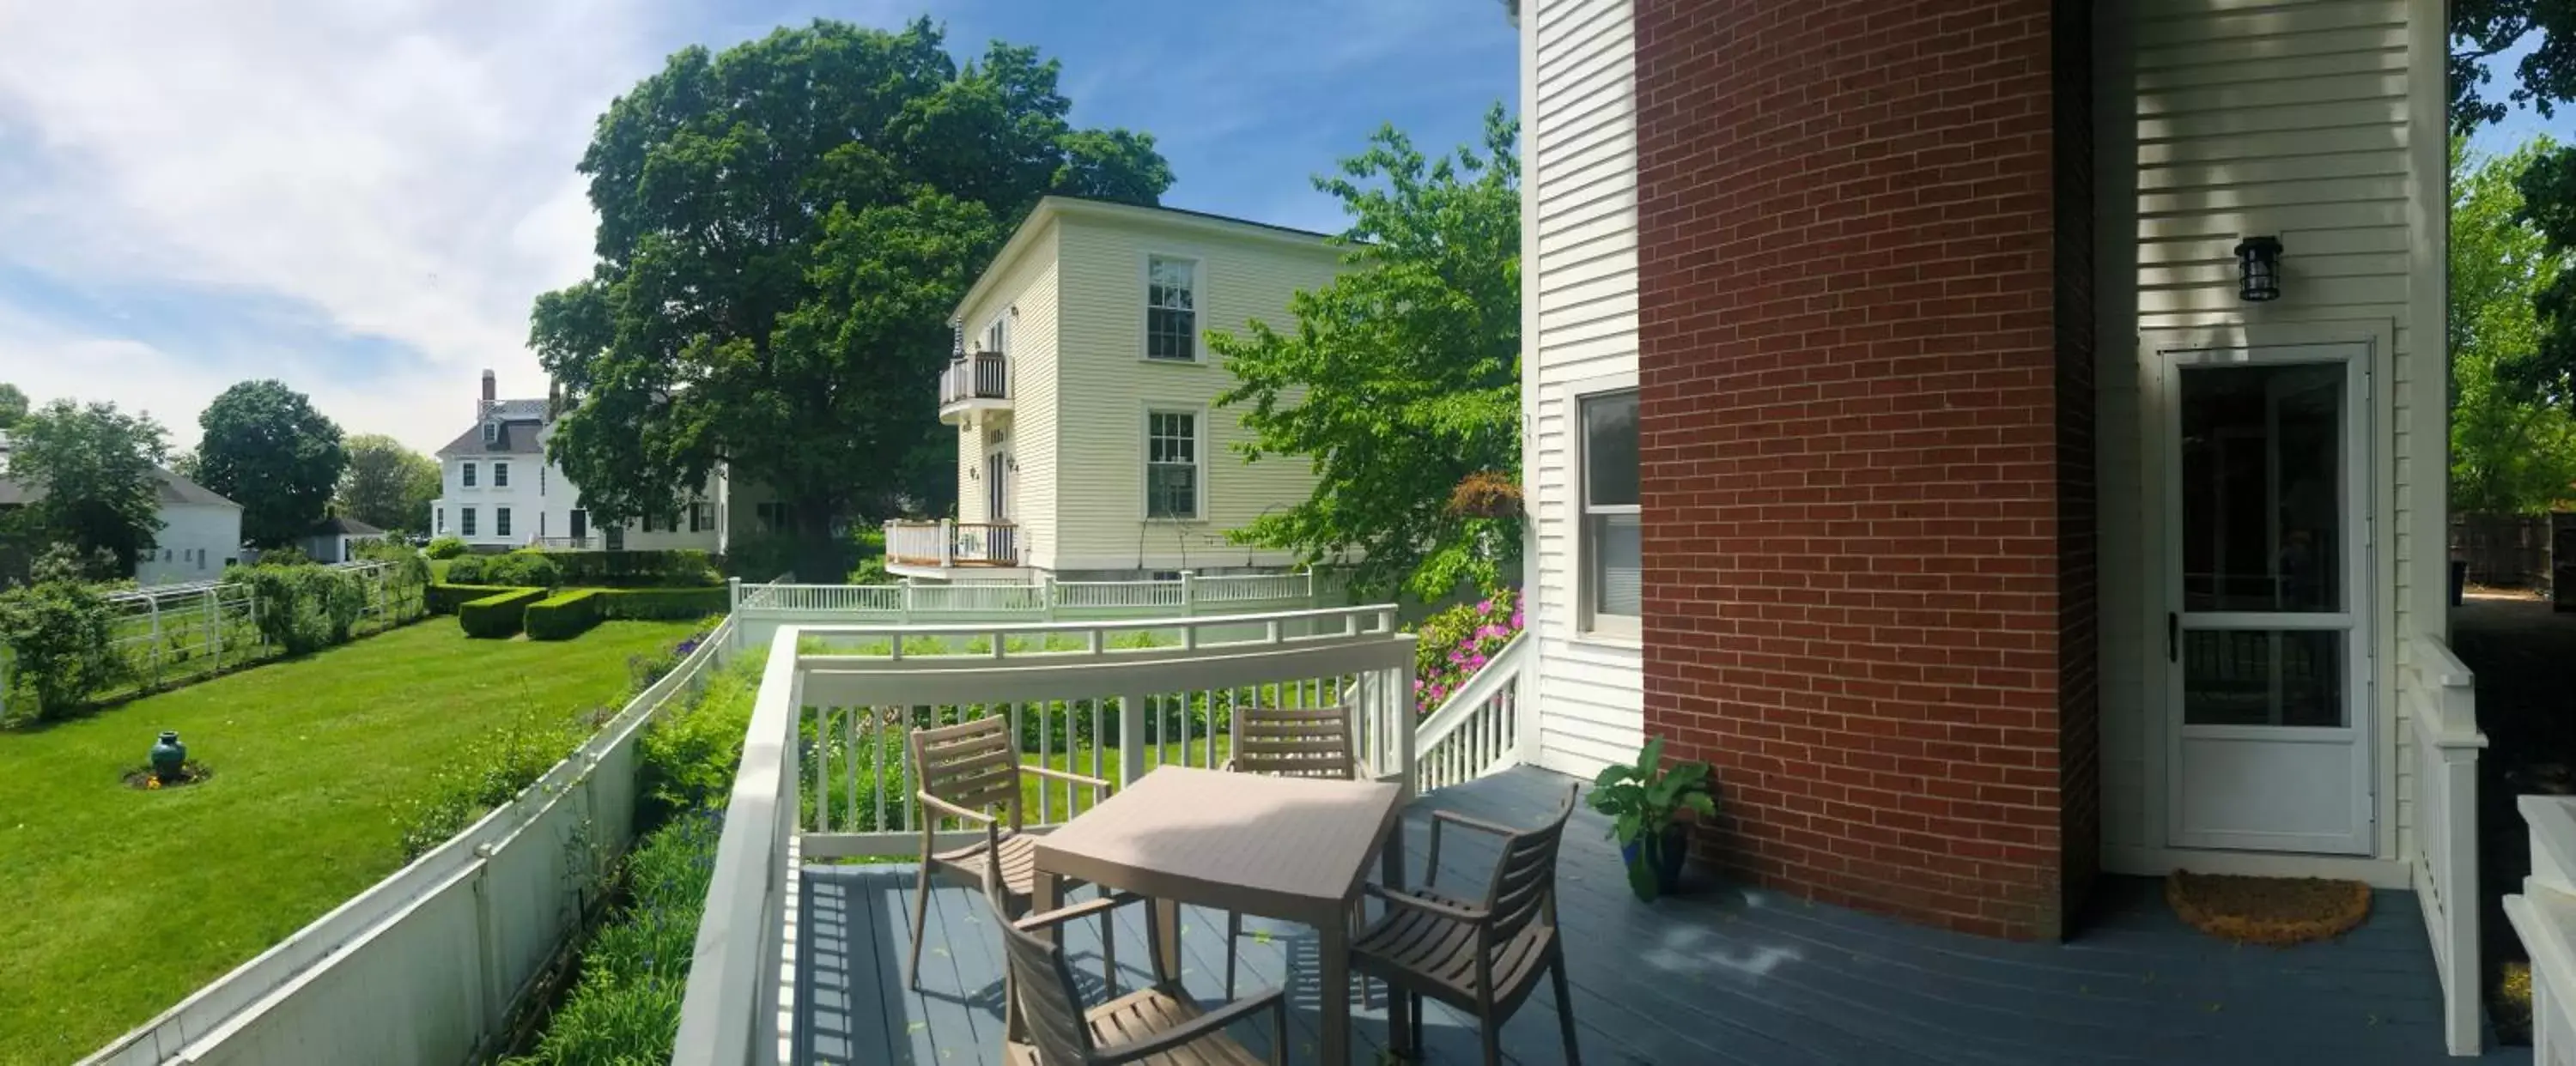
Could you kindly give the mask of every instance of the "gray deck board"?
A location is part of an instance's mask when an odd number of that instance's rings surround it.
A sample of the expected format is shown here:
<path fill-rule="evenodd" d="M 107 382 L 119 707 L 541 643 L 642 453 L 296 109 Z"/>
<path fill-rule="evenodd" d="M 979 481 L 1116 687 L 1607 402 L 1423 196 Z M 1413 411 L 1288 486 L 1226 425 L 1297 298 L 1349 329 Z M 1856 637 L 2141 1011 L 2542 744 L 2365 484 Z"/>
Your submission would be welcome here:
<path fill-rule="evenodd" d="M 2106 877 L 2081 935 L 2067 944 L 2008 943 L 1963 936 L 1763 891 L 1707 883 L 1648 908 L 1630 898 L 1602 819 L 1584 810 L 1569 829 L 1558 886 L 1579 1037 L 1587 1064 L 1717 1064 L 1898 1063 L 1987 1066 L 2057 1063 L 2444 1063 L 2437 985 L 2415 902 L 2407 892 L 2380 892 L 2370 921 L 2339 941 L 2284 950 L 2236 947 L 2194 933 L 2169 914 L 2153 881 Z M 934 891 L 920 993 L 902 988 L 913 870 L 910 865 L 809 867 L 800 935 L 797 1062 L 924 1066 L 998 1062 L 1002 1023 L 999 934 L 981 898 L 955 887 Z M 1299 926 L 1250 918 L 1239 949 L 1242 989 L 1285 985 L 1290 1003 L 1289 1061 L 1314 1063 L 1319 1011 L 1313 934 Z M 1537 823 L 1563 795 L 1566 778 L 1524 768 L 1431 795 L 1406 813 L 1408 878 L 1422 879 L 1430 809 L 1444 808 L 1507 824 Z M 1226 951 L 1223 913 L 1184 908 L 1183 983 L 1209 1004 L 1221 999 Z M 1562 1064 L 1553 994 L 1541 989 L 1504 1028 L 1505 1058 L 1520 1066 Z M 1440 884 L 1481 885 L 1495 855 L 1490 838 L 1452 829 L 1442 845 Z M 1434 1005 L 1426 1028 L 1427 1062 L 1476 1062 L 1478 1041 L 1466 1017 Z M 1117 912 L 1121 990 L 1147 980 L 1143 908 Z M 1376 1063 L 1388 1037 L 1383 988 L 1354 1013 L 1354 1061 Z M 1101 972 L 1099 924 L 1067 925 L 1064 942 L 1094 996 Z M 1265 1055 L 1272 1039 L 1266 1020 L 1237 1026 L 1237 1037 Z M 2528 1063 L 2528 1049 L 2501 1049 L 2483 1061 Z"/>

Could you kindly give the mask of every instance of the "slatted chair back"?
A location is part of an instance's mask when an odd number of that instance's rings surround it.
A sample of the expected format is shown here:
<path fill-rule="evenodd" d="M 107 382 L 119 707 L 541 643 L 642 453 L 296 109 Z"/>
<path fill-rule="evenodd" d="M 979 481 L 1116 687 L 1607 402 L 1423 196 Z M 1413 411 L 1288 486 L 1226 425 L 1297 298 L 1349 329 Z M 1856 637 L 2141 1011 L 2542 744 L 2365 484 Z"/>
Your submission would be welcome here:
<path fill-rule="evenodd" d="M 1015 830 L 1023 827 L 1019 754 L 1007 717 L 995 715 L 947 726 L 916 729 L 908 737 L 915 773 L 922 789 L 944 801 L 972 811 L 989 811 L 996 807 L 1007 808 L 1007 824 Z M 925 811 L 926 825 L 937 820 L 936 814 Z"/>
<path fill-rule="evenodd" d="M 1236 735 L 1231 763 L 1235 771 L 1268 775 L 1349 780 L 1355 776 L 1355 755 L 1348 707 L 1291 708 L 1259 706 L 1237 710 Z"/>
<path fill-rule="evenodd" d="M 1490 917 L 1490 943 L 1497 946 L 1508 943 L 1542 914 L 1554 924 L 1553 890 L 1561 838 L 1578 799 L 1579 785 L 1569 786 L 1565 804 L 1546 826 L 1511 834 L 1505 839 L 1485 900 Z"/>
<path fill-rule="evenodd" d="M 1008 994 L 1015 998 L 1028 1043 L 1038 1049 L 1040 1063 L 1083 1066 L 1094 1061 L 1095 1044 L 1072 970 L 1060 945 L 1021 929 L 1011 918 L 1007 900 L 1002 894 L 1000 871 L 988 858 L 987 899 L 1005 938 Z"/>

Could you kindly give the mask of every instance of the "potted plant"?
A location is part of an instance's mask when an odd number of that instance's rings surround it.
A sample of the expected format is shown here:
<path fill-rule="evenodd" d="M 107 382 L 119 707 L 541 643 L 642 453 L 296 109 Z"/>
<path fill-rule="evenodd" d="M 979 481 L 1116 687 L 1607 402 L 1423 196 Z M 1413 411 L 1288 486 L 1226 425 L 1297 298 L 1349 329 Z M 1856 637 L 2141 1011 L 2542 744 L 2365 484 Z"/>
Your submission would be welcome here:
<path fill-rule="evenodd" d="M 1600 772 L 1588 802 L 1594 809 L 1614 819 L 1612 835 L 1620 842 L 1632 891 L 1644 902 L 1676 891 L 1687 850 L 1687 826 L 1677 818 L 1686 809 L 1704 818 L 1715 815 L 1712 769 L 1706 762 L 1680 762 L 1668 767 L 1662 765 L 1663 738 L 1653 738 L 1645 744 L 1634 765 L 1611 765 Z"/>

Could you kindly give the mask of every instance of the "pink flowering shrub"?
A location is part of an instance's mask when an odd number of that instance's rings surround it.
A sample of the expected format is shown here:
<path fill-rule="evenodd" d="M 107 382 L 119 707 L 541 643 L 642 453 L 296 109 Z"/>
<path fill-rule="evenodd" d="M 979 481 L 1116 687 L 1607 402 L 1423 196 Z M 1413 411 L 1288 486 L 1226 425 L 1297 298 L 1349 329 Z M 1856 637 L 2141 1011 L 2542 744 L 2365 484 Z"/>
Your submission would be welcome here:
<path fill-rule="evenodd" d="M 1507 587 L 1493 591 L 1479 602 L 1455 606 L 1428 617 L 1414 628 L 1418 637 L 1415 691 L 1418 715 L 1427 716 L 1468 681 L 1521 631 L 1524 621 L 1519 592 Z"/>

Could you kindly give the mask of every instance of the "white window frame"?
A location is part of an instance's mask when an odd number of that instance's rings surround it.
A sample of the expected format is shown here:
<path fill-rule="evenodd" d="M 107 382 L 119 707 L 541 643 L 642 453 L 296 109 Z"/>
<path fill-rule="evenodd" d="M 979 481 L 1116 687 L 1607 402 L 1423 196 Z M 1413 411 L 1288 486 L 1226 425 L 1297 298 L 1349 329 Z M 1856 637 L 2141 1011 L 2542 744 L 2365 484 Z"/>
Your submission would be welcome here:
<path fill-rule="evenodd" d="M 461 477 L 460 486 L 464 488 L 478 488 L 476 463 L 472 461 L 463 461 L 461 465 Z"/>
<path fill-rule="evenodd" d="M 460 509 L 460 537 L 475 537 L 480 535 L 476 532 L 475 507 L 468 506 Z"/>
<path fill-rule="evenodd" d="M 1593 609 L 1595 589 L 1591 574 L 1595 546 L 1589 532 L 1589 514 L 1640 514 L 1639 505 L 1610 505 L 1596 509 L 1587 509 L 1588 444 L 1582 414 L 1585 401 L 1638 390 L 1638 378 L 1633 372 L 1582 379 L 1562 387 L 1560 403 L 1565 429 L 1570 537 L 1575 547 L 1570 585 L 1574 591 L 1568 608 L 1570 627 L 1578 638 L 1627 645 L 1640 644 L 1642 637 L 1641 616 L 1601 615 Z"/>
<path fill-rule="evenodd" d="M 1206 362 L 1203 337 L 1207 302 L 1204 261 L 1201 257 L 1181 253 L 1147 250 L 1139 262 L 1140 298 L 1140 361 L 1164 365 L 1202 365 Z M 1189 290 L 1191 295 L 1190 355 L 1186 360 L 1153 356 L 1152 313 L 1158 309 L 1152 302 L 1153 274 L 1151 269 L 1157 260 L 1188 264 L 1190 272 Z"/>
<path fill-rule="evenodd" d="M 504 538 L 511 536 L 510 524 L 511 508 L 507 506 L 496 506 L 494 510 L 494 536 Z"/>
<path fill-rule="evenodd" d="M 993 315 L 985 324 L 980 334 L 980 342 L 983 346 L 983 351 L 1007 354 L 1010 330 L 1008 325 L 1009 313 L 1007 309 Z"/>
<path fill-rule="evenodd" d="M 714 509 L 711 503 L 704 501 L 693 501 L 690 505 L 690 532 L 695 533 L 713 529 L 715 525 Z"/>
<path fill-rule="evenodd" d="M 1207 408 L 1203 405 L 1177 404 L 1148 404 L 1143 406 L 1139 420 L 1140 514 L 1144 521 L 1155 523 L 1183 523 L 1206 522 L 1208 513 Z M 1191 432 L 1194 498 L 1193 514 L 1187 517 L 1154 515 L 1152 511 L 1153 496 L 1151 471 L 1156 464 L 1152 459 L 1153 421 L 1156 415 L 1192 417 Z"/>
<path fill-rule="evenodd" d="M 509 463 L 505 461 L 495 461 L 491 463 L 492 469 L 492 488 L 508 488 L 508 481 Z"/>

